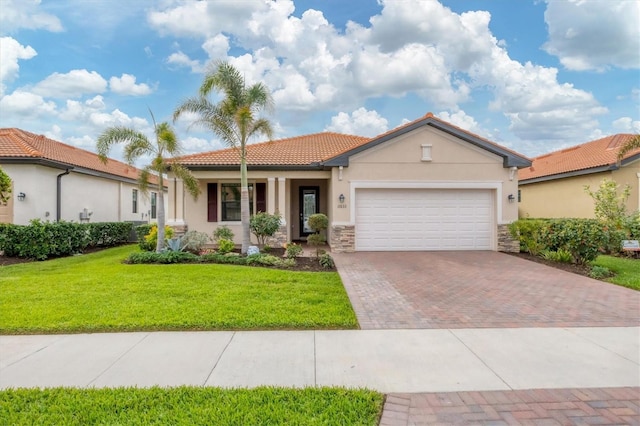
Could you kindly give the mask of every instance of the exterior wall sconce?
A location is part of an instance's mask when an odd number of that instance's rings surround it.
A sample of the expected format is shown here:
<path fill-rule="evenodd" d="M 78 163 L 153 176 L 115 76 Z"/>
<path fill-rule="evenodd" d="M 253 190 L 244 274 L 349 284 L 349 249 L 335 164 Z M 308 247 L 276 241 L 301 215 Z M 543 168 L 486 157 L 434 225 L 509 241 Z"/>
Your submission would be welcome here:
<path fill-rule="evenodd" d="M 507 198 L 508 198 L 509 203 L 513 203 L 515 200 L 515 198 L 513 194 L 509 194 Z"/>
<path fill-rule="evenodd" d="M 18 200 L 20 201 L 24 201 L 26 197 L 26 194 L 23 192 L 19 192 L 17 196 Z"/>
<path fill-rule="evenodd" d="M 340 194 L 338 198 L 341 205 L 342 204 L 343 204 L 345 200 L 345 198 L 344 194 Z"/>

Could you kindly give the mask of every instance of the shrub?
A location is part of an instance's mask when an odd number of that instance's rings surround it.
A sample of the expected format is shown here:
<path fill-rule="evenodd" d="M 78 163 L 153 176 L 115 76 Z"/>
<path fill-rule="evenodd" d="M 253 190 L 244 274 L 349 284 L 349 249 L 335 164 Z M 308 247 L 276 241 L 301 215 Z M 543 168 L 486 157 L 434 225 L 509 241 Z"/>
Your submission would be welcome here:
<path fill-rule="evenodd" d="M 520 241 L 520 252 L 527 252 L 533 255 L 538 255 L 546 246 L 545 242 L 541 239 L 541 228 L 546 225 L 547 221 L 536 219 L 521 219 L 510 224 L 509 229 L 512 236 Z"/>
<path fill-rule="evenodd" d="M 198 256 L 188 252 L 172 251 L 166 251 L 158 253 L 156 252 L 143 252 L 131 253 L 124 263 L 137 264 L 153 264 L 151 263 L 164 264 L 189 263 L 197 262 L 200 258 Z"/>
<path fill-rule="evenodd" d="M 593 266 L 591 270 L 589 276 L 595 279 L 602 279 L 607 278 L 613 276 L 613 274 L 611 270 L 605 267 L 599 266 Z"/>
<path fill-rule="evenodd" d="M 318 214 L 311 215 L 308 220 L 309 227 L 313 229 L 317 234 L 324 230 L 328 229 L 328 217 L 321 213 L 316 213 Z"/>
<path fill-rule="evenodd" d="M 246 264 L 249 265 L 278 266 L 282 264 L 281 259 L 275 256 L 266 254 L 257 254 L 253 255 L 246 256 Z"/>
<path fill-rule="evenodd" d="M 153 224 L 151 227 L 148 234 L 144 238 L 144 243 L 139 245 L 141 249 L 147 251 L 155 251 L 157 244 L 157 225 Z M 171 239 L 173 236 L 173 229 L 165 224 L 165 239 Z"/>
<path fill-rule="evenodd" d="M 43 222 L 37 219 L 31 221 L 28 226 L 15 225 L 5 226 L 1 229 L 3 235 L 0 239 L 1 249 L 8 256 L 14 256 L 39 260 L 44 260 L 53 256 L 66 256 L 81 252 L 88 245 L 88 235 L 86 225 L 69 222 Z"/>
<path fill-rule="evenodd" d="M 625 221 L 625 228 L 629 230 L 629 239 L 640 239 L 640 211 L 636 211 L 628 216 Z"/>
<path fill-rule="evenodd" d="M 213 232 L 213 240 L 217 242 L 222 239 L 229 240 L 233 241 L 234 237 L 234 233 L 233 232 L 228 226 L 224 225 L 216 228 Z"/>
<path fill-rule="evenodd" d="M 218 242 L 217 252 L 221 254 L 224 254 L 232 252 L 235 248 L 235 244 L 233 241 L 225 239 L 219 239 Z"/>
<path fill-rule="evenodd" d="M 573 257 L 570 252 L 566 250 L 560 249 L 556 251 L 545 249 L 540 252 L 540 256 L 546 260 L 561 263 L 570 263 L 573 261 Z"/>
<path fill-rule="evenodd" d="M 286 245 L 285 256 L 289 259 L 294 259 L 298 257 L 302 254 L 303 250 L 302 246 L 298 244 L 292 243 L 290 243 Z"/>
<path fill-rule="evenodd" d="M 147 251 L 155 249 L 155 247 L 148 249 L 146 248 L 147 244 L 144 238 L 150 233 L 152 226 L 151 224 L 145 224 L 141 225 L 135 226 L 135 230 L 139 247 L 143 250 L 147 250 Z"/>
<path fill-rule="evenodd" d="M 0 204 L 6 203 L 9 199 L 9 195 L 11 192 L 11 184 L 12 182 L 9 176 L 0 168 Z"/>
<path fill-rule="evenodd" d="M 88 246 L 93 247 L 108 247 L 126 243 L 129 241 L 129 236 L 131 232 L 133 225 L 131 222 L 97 222 L 93 223 L 84 224 L 88 231 Z"/>
<path fill-rule="evenodd" d="M 273 236 L 279 228 L 281 223 L 281 218 L 279 214 L 271 214 L 263 212 L 259 212 L 250 218 L 250 230 L 256 237 L 260 246 L 264 246 L 268 238 Z"/>
<path fill-rule="evenodd" d="M 334 269 L 335 265 L 333 258 L 327 253 L 323 253 L 325 254 L 320 255 L 318 260 L 320 264 L 323 268 L 330 269 Z"/>
<path fill-rule="evenodd" d="M 210 239 L 206 233 L 193 230 L 187 232 L 182 236 L 181 243 L 181 248 L 182 250 L 196 254 L 200 252 Z"/>
<path fill-rule="evenodd" d="M 210 253 L 200 256 L 201 261 L 206 262 L 223 264 L 246 265 L 246 257 L 241 256 L 233 254 L 234 253 L 222 254 L 217 252 L 215 253 Z"/>

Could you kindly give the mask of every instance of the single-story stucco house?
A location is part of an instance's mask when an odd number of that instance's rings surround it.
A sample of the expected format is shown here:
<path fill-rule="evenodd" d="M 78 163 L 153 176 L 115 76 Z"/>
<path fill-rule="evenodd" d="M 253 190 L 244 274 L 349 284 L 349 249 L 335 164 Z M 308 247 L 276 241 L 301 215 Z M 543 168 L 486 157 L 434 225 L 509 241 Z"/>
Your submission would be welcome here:
<path fill-rule="evenodd" d="M 530 160 L 517 153 L 439 119 L 430 113 L 414 121 L 372 138 L 326 132 L 248 145 L 247 156 L 252 211 L 280 212 L 283 224 L 277 237 L 278 242 L 305 240 L 311 231 L 305 221 L 317 211 L 329 217 L 328 242 L 332 251 L 491 250 L 518 250 L 518 245 L 511 240 L 506 225 L 517 219 L 517 169 L 530 166 Z M 227 225 L 240 237 L 239 176 L 239 156 L 233 148 L 178 157 L 174 160 L 190 169 L 199 180 L 203 194 L 197 201 L 186 194 L 180 182 L 170 175 L 168 222 L 173 226 L 210 233 L 218 226 Z"/>
<path fill-rule="evenodd" d="M 151 190 L 146 196 L 138 189 L 137 181 L 140 171 L 136 168 L 110 158 L 104 165 L 95 153 L 77 148 L 30 132 L 15 128 L 1 128 L 0 133 L 0 166 L 11 179 L 13 186 L 9 203 L 0 206 L 0 223 L 28 224 L 33 218 L 45 221 L 106 222 L 128 221 L 139 222 L 155 221 L 158 197 L 157 190 Z"/>
<path fill-rule="evenodd" d="M 613 180 L 623 187 L 628 184 L 632 190 L 627 203 L 627 211 L 630 213 L 640 208 L 640 149 L 628 152 L 618 164 L 617 158 L 620 148 L 636 135 L 630 134 L 617 134 L 543 155 L 532 159 L 531 166 L 519 170 L 519 188 L 520 192 L 519 213 L 520 218 L 560 218 L 564 217 L 587 218 L 594 218 L 594 201 L 584 189 L 587 184 L 594 192 L 605 178 Z"/>

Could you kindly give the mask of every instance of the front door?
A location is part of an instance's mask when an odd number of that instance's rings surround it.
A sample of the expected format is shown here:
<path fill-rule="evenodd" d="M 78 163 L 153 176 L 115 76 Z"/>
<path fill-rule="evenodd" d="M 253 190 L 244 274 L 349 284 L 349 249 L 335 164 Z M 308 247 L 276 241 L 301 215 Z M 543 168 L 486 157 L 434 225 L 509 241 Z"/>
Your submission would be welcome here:
<path fill-rule="evenodd" d="M 319 187 L 315 186 L 311 187 L 299 187 L 300 213 L 300 236 L 304 238 L 315 231 L 309 227 L 308 222 L 309 217 L 314 214 L 319 213 Z"/>

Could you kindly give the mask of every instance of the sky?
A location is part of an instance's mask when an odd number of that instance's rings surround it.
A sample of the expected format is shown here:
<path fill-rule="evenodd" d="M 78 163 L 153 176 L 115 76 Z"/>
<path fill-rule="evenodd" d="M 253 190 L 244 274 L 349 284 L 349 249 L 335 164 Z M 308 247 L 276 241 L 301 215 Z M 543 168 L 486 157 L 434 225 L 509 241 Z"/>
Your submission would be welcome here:
<path fill-rule="evenodd" d="M 158 122 L 172 120 L 172 113 L 183 100 L 196 95 L 205 73 L 219 60 L 228 61 L 241 71 L 249 84 L 261 81 L 271 90 L 276 107 L 269 116 L 277 139 L 325 131 L 374 136 L 431 112 L 439 118 L 531 157 L 617 133 L 640 133 L 640 0 L 209 0 L 0 0 L 0 127 L 16 127 L 94 152 L 98 135 L 110 126 L 128 126 L 152 136 L 151 110 Z M 211 133 L 191 125 L 194 117 L 186 115 L 173 124 L 186 154 L 214 150 L 224 147 Z M 115 148 L 110 155 L 121 160 L 121 148 Z"/>

